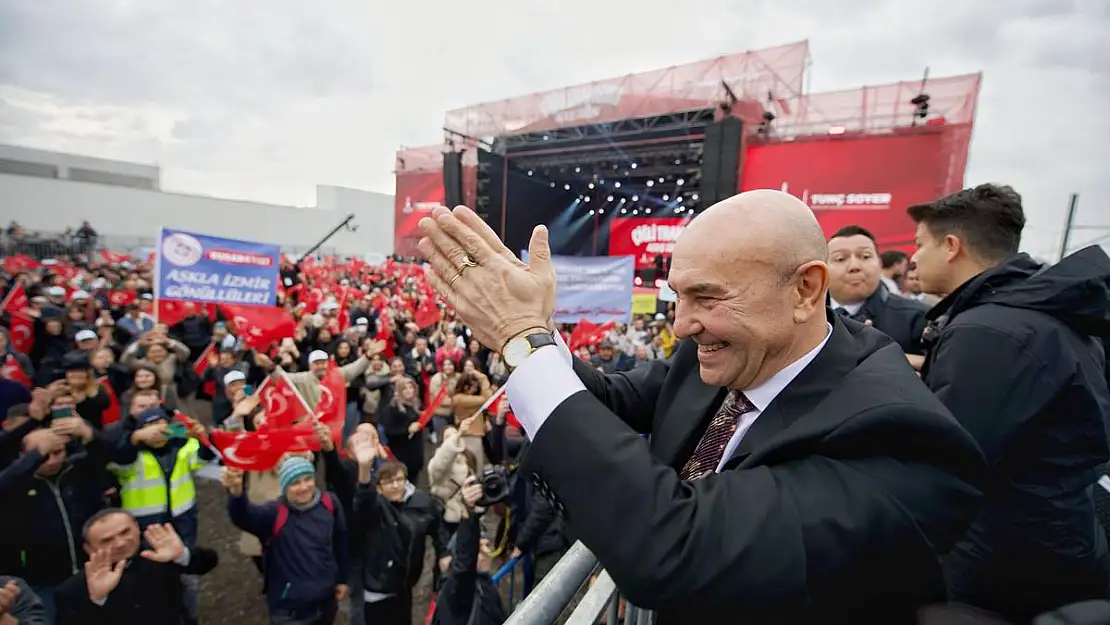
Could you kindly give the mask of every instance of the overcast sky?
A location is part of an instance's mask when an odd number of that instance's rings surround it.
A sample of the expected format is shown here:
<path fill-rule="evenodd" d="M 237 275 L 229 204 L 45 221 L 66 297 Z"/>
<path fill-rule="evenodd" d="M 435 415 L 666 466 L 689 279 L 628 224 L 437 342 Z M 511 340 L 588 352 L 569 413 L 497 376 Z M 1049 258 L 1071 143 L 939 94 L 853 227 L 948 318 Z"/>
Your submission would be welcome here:
<path fill-rule="evenodd" d="M 1025 240 L 1027 251 L 1053 257 L 1058 246 L 1069 192 L 1081 192 L 1080 224 L 1110 224 L 1110 0 L 952 0 L 938 4 L 889 0 L 693 0 L 618 2 L 609 0 L 503 1 L 235 0 L 1 0 L 0 5 L 0 142 L 161 164 L 168 190 L 311 206 L 317 182 L 393 193 L 393 154 L 398 145 L 418 146 L 442 141 L 443 112 L 451 108 L 809 38 L 813 60 L 811 89 L 821 91 L 918 78 L 927 65 L 933 76 L 985 72 L 967 177 L 968 184 L 989 181 L 1011 182 L 1024 196 L 1029 223 Z M 1110 230 L 1088 230 L 1074 235 L 1077 243 L 1110 236 Z"/>

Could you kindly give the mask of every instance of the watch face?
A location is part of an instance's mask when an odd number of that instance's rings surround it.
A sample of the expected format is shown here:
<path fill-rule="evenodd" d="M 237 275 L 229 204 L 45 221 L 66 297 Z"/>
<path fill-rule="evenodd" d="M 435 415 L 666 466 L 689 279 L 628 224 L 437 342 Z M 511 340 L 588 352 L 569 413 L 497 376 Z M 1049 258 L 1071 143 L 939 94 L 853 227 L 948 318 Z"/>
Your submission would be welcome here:
<path fill-rule="evenodd" d="M 504 361 L 511 367 L 515 368 L 530 354 L 530 346 L 526 339 L 522 338 L 518 338 L 511 341 L 507 344 L 503 354 Z"/>

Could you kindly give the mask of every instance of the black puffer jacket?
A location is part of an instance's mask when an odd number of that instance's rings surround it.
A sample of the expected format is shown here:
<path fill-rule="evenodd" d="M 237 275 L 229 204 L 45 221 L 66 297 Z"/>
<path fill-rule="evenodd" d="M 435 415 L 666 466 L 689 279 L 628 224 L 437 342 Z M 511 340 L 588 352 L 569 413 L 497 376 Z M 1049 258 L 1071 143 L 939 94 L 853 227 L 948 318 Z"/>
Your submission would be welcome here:
<path fill-rule="evenodd" d="M 426 493 L 417 490 L 411 483 L 406 486 L 405 497 L 401 503 L 392 503 L 380 495 L 372 484 L 359 484 L 355 502 L 355 521 L 352 530 L 361 534 L 365 542 L 361 559 L 363 566 L 362 578 L 365 590 L 382 594 L 397 593 L 411 589 L 418 581 L 423 567 L 426 537 L 431 536 L 437 561 L 447 554 L 446 541 L 440 527 L 443 514 L 443 507 Z"/>
<path fill-rule="evenodd" d="M 1104 342 L 1110 335 L 1110 258 L 1098 247 L 1082 250 L 1047 268 L 1023 253 L 967 282 L 931 310 L 927 335 L 932 344 L 922 375 L 927 384 L 976 439 L 987 460 L 991 473 L 984 503 L 970 529 L 945 560 L 951 599 L 1000 613 L 1017 622 L 1029 622 L 1035 615 L 1068 603 L 1107 596 L 1110 586 L 1110 555 L 1105 534 L 1097 522 L 1091 491 L 1110 455 L 1107 430 L 1110 412 Z"/>

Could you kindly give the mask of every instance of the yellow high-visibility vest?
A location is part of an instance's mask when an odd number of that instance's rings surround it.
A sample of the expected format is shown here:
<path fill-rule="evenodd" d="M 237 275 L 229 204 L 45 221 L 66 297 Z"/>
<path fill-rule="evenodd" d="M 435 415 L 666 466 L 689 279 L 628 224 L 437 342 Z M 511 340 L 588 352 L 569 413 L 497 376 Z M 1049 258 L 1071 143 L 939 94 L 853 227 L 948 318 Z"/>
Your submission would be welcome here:
<path fill-rule="evenodd" d="M 169 513 L 171 517 L 176 517 L 196 507 L 196 491 L 192 473 L 206 466 L 198 456 L 199 442 L 191 437 L 177 452 L 172 472 L 167 480 L 157 459 L 150 450 L 140 450 L 137 459 L 129 465 L 110 464 L 109 468 L 117 477 L 120 483 L 120 494 L 123 509 L 138 517 Z"/>

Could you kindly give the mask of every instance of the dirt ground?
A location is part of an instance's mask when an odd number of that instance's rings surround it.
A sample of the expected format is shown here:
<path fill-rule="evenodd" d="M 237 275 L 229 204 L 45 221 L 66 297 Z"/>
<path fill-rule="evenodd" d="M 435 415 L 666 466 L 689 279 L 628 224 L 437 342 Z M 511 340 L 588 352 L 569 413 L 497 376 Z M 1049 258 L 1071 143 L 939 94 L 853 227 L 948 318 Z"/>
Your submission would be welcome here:
<path fill-rule="evenodd" d="M 199 594 L 200 625 L 268 625 L 268 615 L 261 592 L 262 584 L 260 575 L 249 558 L 240 553 L 238 547 L 240 532 L 231 523 L 226 512 L 226 495 L 218 482 L 199 478 L 197 484 L 200 523 L 198 544 L 216 550 L 219 555 L 219 566 L 201 579 Z M 420 625 L 424 623 L 431 598 L 431 569 L 433 562 L 433 551 L 429 541 L 423 574 L 413 593 L 413 624 Z M 342 605 L 336 624 L 347 625 L 346 605 Z M 518 602 L 522 583 L 518 566 L 516 585 Z M 508 580 L 502 584 L 503 598 L 507 601 Z M 426 488 L 426 483 L 421 483 L 419 487 Z M 431 458 L 430 450 L 426 457 Z"/>

